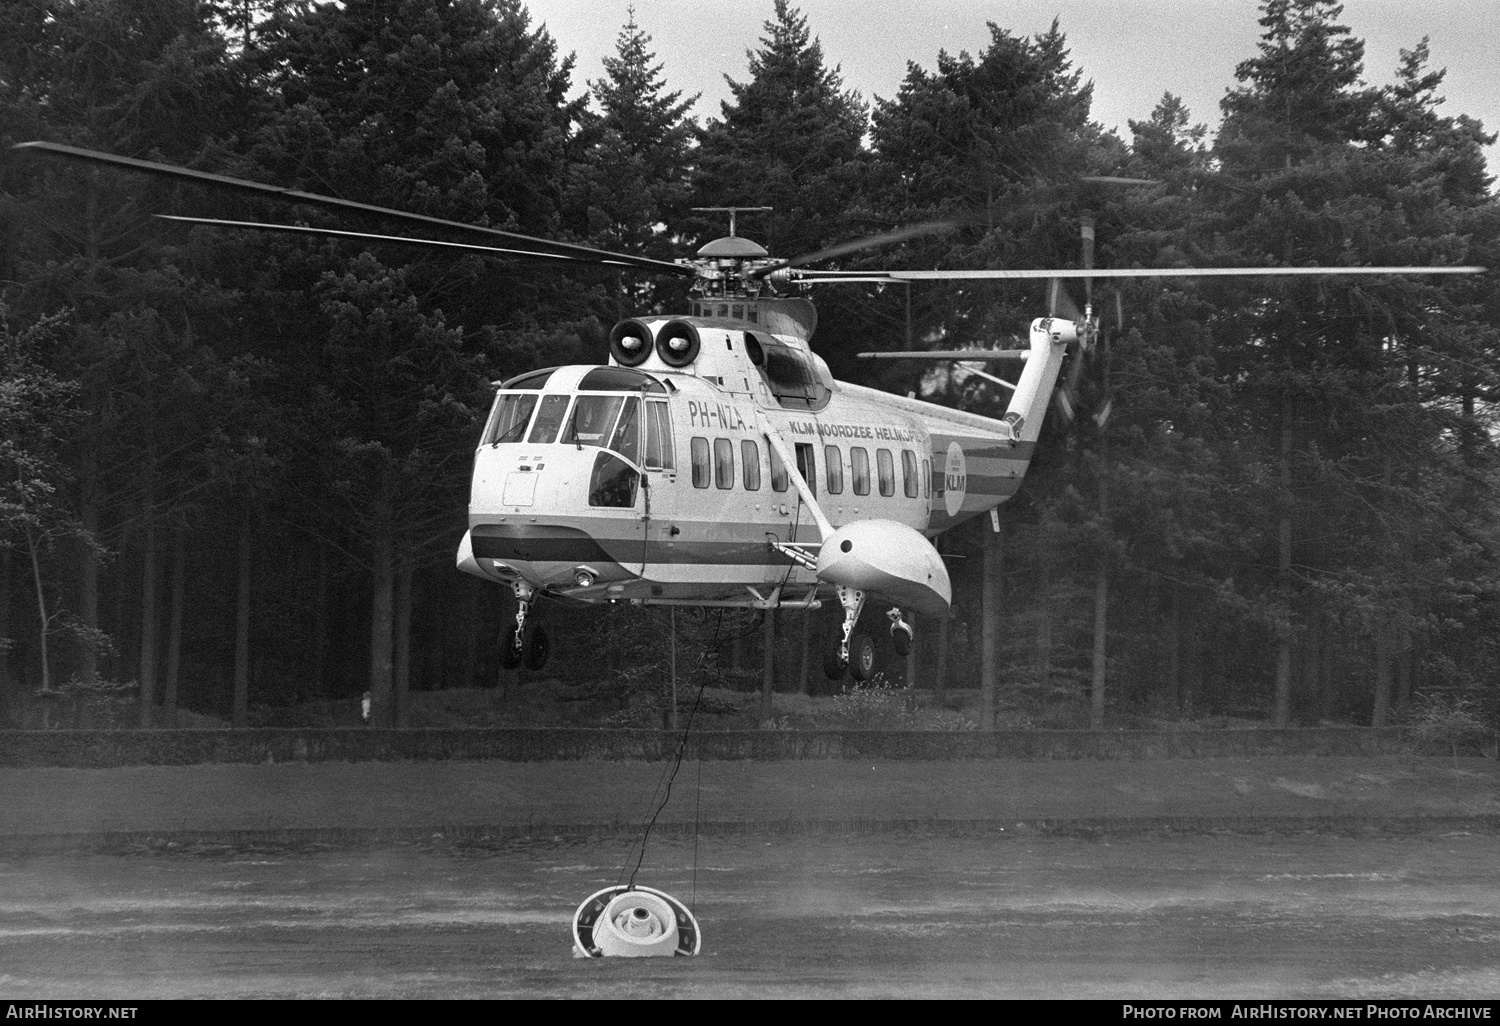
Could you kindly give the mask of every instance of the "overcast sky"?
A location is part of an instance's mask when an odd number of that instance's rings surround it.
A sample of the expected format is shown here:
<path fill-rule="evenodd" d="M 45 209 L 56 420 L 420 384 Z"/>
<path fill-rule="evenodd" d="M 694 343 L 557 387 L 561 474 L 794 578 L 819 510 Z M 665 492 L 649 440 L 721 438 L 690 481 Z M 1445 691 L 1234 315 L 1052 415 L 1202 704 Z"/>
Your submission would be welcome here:
<path fill-rule="evenodd" d="M 1058 17 L 1076 66 L 1095 84 L 1093 117 L 1129 141 L 1128 119 L 1145 119 L 1165 90 L 1183 96 L 1196 121 L 1217 127 L 1220 99 L 1234 83 L 1235 64 L 1257 53 L 1259 4 L 1250 0 L 822 0 L 802 0 L 794 5 L 804 13 L 830 64 L 840 66 L 845 83 L 869 99 L 894 97 L 910 60 L 931 70 L 939 51 L 979 53 L 989 42 L 988 21 L 1019 36 L 1041 33 Z M 1424 36 L 1430 37 L 1433 67 L 1446 67 L 1444 114 L 1466 113 L 1483 121 L 1490 132 L 1500 128 L 1500 0 L 1347 0 L 1341 21 L 1366 43 L 1365 79 L 1373 85 L 1392 81 L 1402 48 L 1411 48 Z M 772 16 L 772 0 L 707 3 L 702 0 L 635 0 L 637 21 L 650 35 L 669 88 L 702 95 L 694 111 L 700 119 L 719 116 L 720 102 L 730 96 L 723 75 L 743 82 L 748 76 L 745 51 L 758 46 L 764 22 Z M 563 53 L 576 52 L 575 90 L 603 75 L 602 56 L 612 53 L 627 10 L 627 0 L 524 0 L 536 23 L 545 23 Z M 1492 175 L 1500 164 L 1500 145 L 1487 150 Z"/>

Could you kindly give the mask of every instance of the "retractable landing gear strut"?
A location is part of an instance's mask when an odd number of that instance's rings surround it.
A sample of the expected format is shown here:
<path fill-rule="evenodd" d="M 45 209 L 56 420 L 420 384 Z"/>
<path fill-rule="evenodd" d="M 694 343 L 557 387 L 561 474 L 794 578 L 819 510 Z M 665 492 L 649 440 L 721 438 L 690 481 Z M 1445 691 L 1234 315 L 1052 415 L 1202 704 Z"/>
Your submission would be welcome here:
<path fill-rule="evenodd" d="M 514 669 L 524 662 L 529 669 L 535 671 L 542 669 L 546 664 L 550 650 L 549 641 L 545 630 L 538 626 L 533 626 L 528 630 L 527 621 L 530 605 L 535 596 L 535 591 L 532 585 L 524 581 L 517 581 L 512 585 L 518 604 L 514 624 L 507 627 L 502 633 L 500 658 L 502 666 L 507 669 Z"/>
<path fill-rule="evenodd" d="M 903 619 L 902 611 L 897 607 L 892 607 L 886 614 L 890 622 L 890 630 L 894 648 L 898 656 L 905 658 L 909 653 L 914 637 L 914 628 Z"/>
<path fill-rule="evenodd" d="M 839 679 L 847 672 L 860 682 L 873 677 L 875 666 L 875 652 L 873 643 L 867 634 L 854 634 L 855 627 L 865 601 L 865 591 L 841 585 L 836 585 L 836 591 L 844 611 L 844 619 L 840 635 L 835 644 L 831 646 L 825 659 L 825 672 L 830 679 Z"/>

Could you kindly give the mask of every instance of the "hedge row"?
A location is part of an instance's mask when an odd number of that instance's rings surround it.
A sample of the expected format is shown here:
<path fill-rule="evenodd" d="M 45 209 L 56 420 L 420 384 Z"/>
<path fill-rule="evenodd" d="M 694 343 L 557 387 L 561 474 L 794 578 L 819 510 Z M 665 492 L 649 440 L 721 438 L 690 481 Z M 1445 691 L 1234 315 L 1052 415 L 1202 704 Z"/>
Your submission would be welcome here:
<path fill-rule="evenodd" d="M 553 728 L 515 729 L 462 728 L 393 730 L 312 728 L 266 729 L 0 731 L 0 767 L 99 767 L 217 763 L 429 760 L 495 760 L 529 762 L 564 760 L 662 760 L 675 756 L 680 735 L 658 730 Z M 709 760 L 889 759 L 898 760 L 1212 758 L 1263 756 L 1366 756 L 1408 753 L 1412 747 L 1401 728 L 1305 728 L 1284 730 L 1118 731 L 1044 730 L 980 732 L 895 731 L 709 731 L 696 733 L 687 740 L 685 758 Z"/>

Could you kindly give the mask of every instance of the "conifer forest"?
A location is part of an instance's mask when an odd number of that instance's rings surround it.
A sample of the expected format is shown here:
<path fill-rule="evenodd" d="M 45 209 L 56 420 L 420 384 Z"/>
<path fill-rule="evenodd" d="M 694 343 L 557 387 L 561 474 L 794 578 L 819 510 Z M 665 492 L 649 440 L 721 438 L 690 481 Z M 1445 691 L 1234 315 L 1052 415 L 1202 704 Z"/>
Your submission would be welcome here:
<path fill-rule="evenodd" d="M 1500 264 L 1500 216 L 1483 154 L 1495 135 L 1444 103 L 1442 57 L 1414 38 L 1396 68 L 1366 68 L 1364 50 L 1328 0 L 1261 0 L 1259 48 L 1245 54 L 1219 113 L 1186 110 L 1164 68 L 1161 100 L 1120 134 L 1091 121 L 1091 71 L 1073 64 L 1064 24 L 1030 38 L 993 23 L 986 48 L 911 65 L 895 96 L 855 93 L 793 0 L 768 0 L 761 40 L 729 74 L 732 97 L 700 120 L 652 47 L 649 3 L 629 13 L 602 68 L 577 67 L 518 0 L 11 0 L 0 4 L 0 727 L 71 725 L 67 695 L 115 694 L 133 726 L 266 722 L 267 710 L 372 695 L 374 724 L 403 726 L 412 694 L 478 687 L 525 694 L 498 666 L 498 635 L 515 608 L 511 592 L 457 572 L 472 457 L 496 382 L 534 368 L 606 361 L 608 330 L 624 316 L 686 310 L 686 283 L 647 274 L 171 223 L 156 213 L 381 229 L 356 219 L 11 150 L 18 141 L 47 140 L 659 259 L 688 257 L 727 226 L 693 207 L 767 206 L 738 229 L 781 257 L 945 217 L 961 227 L 839 257 L 832 268 L 1077 267 L 1081 221 L 1094 220 L 1099 267 Z M 1005 725 L 1082 726 L 1221 716 L 1285 725 L 1398 724 L 1420 714 L 1500 715 L 1499 293 L 1493 272 L 1439 277 L 1130 279 L 1097 287 L 1111 329 L 1080 374 L 1075 419 L 1050 415 L 1028 475 L 985 558 L 986 515 L 939 539 L 954 585 L 951 617 L 917 624 L 920 687 L 977 688 L 984 623 L 999 631 L 997 714 Z M 1046 308 L 1046 281 L 953 281 L 818 289 L 815 347 L 839 378 L 999 417 L 1008 394 L 977 375 L 905 361 L 856 360 L 858 351 L 1014 346 Z M 765 636 L 777 691 L 828 690 L 805 645 L 837 624 L 838 603 L 819 611 L 675 613 L 676 660 L 728 688 L 759 689 Z M 553 677 L 637 689 L 665 672 L 668 616 L 663 609 L 548 604 Z M 1146 187 L 1085 186 L 1084 175 L 1152 179 Z"/>

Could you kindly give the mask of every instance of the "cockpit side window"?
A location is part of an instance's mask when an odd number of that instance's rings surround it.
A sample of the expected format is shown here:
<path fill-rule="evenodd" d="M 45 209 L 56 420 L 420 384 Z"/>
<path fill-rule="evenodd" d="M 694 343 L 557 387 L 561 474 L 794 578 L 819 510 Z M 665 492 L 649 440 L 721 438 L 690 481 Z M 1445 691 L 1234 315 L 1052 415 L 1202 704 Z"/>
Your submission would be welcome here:
<path fill-rule="evenodd" d="M 522 441 L 538 397 L 536 393 L 502 393 L 497 396 L 496 404 L 482 444 L 498 444 Z"/>
<path fill-rule="evenodd" d="M 534 444 L 550 444 L 555 440 L 559 429 L 563 422 L 570 399 L 568 395 L 549 394 L 542 397 L 538 415 L 527 440 Z"/>
<path fill-rule="evenodd" d="M 612 437 L 609 448 L 621 454 L 633 463 L 640 465 L 640 401 L 638 397 L 632 396 L 625 399 L 623 409 Z"/>
<path fill-rule="evenodd" d="M 574 407 L 572 416 L 562 438 L 563 443 L 605 447 L 611 436 L 611 431 L 624 400 L 623 396 L 595 395 L 580 395 Z"/>
<path fill-rule="evenodd" d="M 668 406 L 666 402 L 647 402 L 647 432 L 645 462 L 646 468 L 671 470 L 675 466 L 673 442 Z"/>

